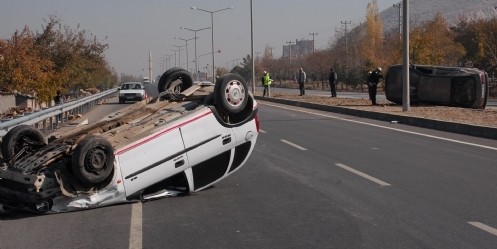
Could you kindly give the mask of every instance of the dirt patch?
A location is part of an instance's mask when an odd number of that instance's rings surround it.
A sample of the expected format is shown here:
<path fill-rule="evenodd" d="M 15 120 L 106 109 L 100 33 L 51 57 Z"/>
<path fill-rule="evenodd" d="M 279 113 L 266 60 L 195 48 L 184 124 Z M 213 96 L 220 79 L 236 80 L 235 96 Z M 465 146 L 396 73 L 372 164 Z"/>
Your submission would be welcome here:
<path fill-rule="evenodd" d="M 403 109 L 402 105 L 398 105 L 390 102 L 382 102 L 380 101 L 378 106 L 372 106 L 370 101 L 366 99 L 338 98 L 333 98 L 321 96 L 299 96 L 294 94 L 274 93 L 271 98 L 276 98 L 306 102 L 326 105 L 337 106 L 354 109 L 398 115 L 423 118 L 475 125 L 491 127 L 497 128 L 497 108 L 487 108 L 484 110 L 471 109 L 454 107 L 426 105 L 411 105 L 410 110 L 406 112 L 401 109 Z M 262 96 L 262 93 L 256 93 L 257 96 Z"/>

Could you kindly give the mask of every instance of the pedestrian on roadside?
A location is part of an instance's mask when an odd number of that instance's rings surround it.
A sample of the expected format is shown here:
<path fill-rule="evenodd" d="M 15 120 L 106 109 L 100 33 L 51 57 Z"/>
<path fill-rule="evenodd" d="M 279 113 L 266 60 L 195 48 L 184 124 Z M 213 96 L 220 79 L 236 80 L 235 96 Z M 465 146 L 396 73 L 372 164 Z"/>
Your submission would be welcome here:
<path fill-rule="evenodd" d="M 299 85 L 300 92 L 299 96 L 301 96 L 305 95 L 305 88 L 306 74 L 303 70 L 303 68 L 299 68 L 299 72 L 297 76 L 297 81 Z"/>
<path fill-rule="evenodd" d="M 270 94 L 270 86 L 272 82 L 272 80 L 268 72 L 264 71 L 263 75 L 261 80 L 264 87 L 263 96 L 263 98 L 266 94 L 267 92 L 267 97 L 271 97 Z"/>
<path fill-rule="evenodd" d="M 337 79 L 337 75 L 333 67 L 330 67 L 329 84 L 330 84 L 331 96 L 332 98 L 337 97 L 336 88 Z"/>
<path fill-rule="evenodd" d="M 59 105 L 64 103 L 65 99 L 64 95 L 62 94 L 60 90 L 57 90 L 56 95 L 55 97 L 54 95 L 54 99 L 55 105 Z"/>
<path fill-rule="evenodd" d="M 64 103 L 65 102 L 65 98 L 63 94 L 62 94 L 60 90 L 59 89 L 56 93 L 56 97 L 55 95 L 54 98 L 55 105 L 60 105 Z M 62 121 L 62 113 L 56 115 L 56 126 L 57 128 Z"/>
<path fill-rule="evenodd" d="M 372 102 L 372 105 L 378 105 L 376 101 L 377 87 L 378 84 L 381 78 L 382 80 L 383 76 L 382 69 L 383 68 L 379 67 L 378 68 L 370 73 L 367 80 L 368 84 L 368 87 L 369 97 Z"/>

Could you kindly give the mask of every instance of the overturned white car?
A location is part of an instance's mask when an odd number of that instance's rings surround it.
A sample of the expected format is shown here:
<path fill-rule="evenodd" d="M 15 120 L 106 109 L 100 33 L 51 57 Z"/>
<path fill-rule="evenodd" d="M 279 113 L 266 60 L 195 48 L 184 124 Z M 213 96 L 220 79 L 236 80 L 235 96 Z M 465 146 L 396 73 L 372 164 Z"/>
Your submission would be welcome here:
<path fill-rule="evenodd" d="M 92 208 L 136 200 L 146 200 L 198 191 L 208 187 L 236 171 L 246 162 L 254 147 L 258 134 L 257 102 L 248 91 L 246 82 L 237 74 L 227 74 L 217 80 L 214 86 L 193 85 L 192 77 L 188 71 L 180 68 L 172 68 L 163 74 L 158 84 L 160 95 L 149 102 L 141 101 L 96 123 L 76 128 L 68 132 L 45 139 L 38 129 L 24 125 L 15 127 L 3 137 L 1 147 L 3 162 L 0 168 L 0 211 L 6 212 L 15 209 L 25 209 L 42 213 L 50 213 Z"/>

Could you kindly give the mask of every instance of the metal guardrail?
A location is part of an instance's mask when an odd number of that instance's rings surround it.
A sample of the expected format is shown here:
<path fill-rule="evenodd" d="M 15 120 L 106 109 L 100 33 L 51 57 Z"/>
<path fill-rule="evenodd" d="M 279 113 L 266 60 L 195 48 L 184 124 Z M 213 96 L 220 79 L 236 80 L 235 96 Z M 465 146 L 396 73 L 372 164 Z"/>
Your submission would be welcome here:
<path fill-rule="evenodd" d="M 84 98 L 40 110 L 8 120 L 3 120 L 0 124 L 0 140 L 11 129 L 16 126 L 21 124 L 32 125 L 44 132 L 55 129 L 54 128 L 60 120 L 61 123 L 68 122 L 68 118 L 70 114 L 76 114 L 85 113 L 92 109 L 99 101 L 104 99 L 117 92 L 117 88 L 113 89 L 107 90 Z"/>

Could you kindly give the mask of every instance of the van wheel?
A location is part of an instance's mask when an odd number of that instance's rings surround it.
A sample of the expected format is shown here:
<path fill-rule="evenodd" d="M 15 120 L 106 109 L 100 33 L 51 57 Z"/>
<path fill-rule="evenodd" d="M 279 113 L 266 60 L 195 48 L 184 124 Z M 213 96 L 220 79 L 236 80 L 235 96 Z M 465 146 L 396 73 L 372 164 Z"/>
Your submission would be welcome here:
<path fill-rule="evenodd" d="M 243 110 L 247 104 L 248 98 L 248 89 L 247 84 L 243 78 L 239 74 L 230 73 L 224 75 L 216 81 L 214 93 L 215 93 L 215 100 L 219 108 L 229 113 L 237 113 Z"/>
<path fill-rule="evenodd" d="M 72 156 L 71 167 L 75 176 L 82 184 L 94 186 L 106 182 L 113 172 L 114 162 L 114 149 L 109 141 L 102 137 L 93 135 L 88 135 L 76 147 Z"/>
<path fill-rule="evenodd" d="M 163 92 L 167 90 L 171 90 L 175 92 L 180 92 L 185 90 L 193 85 L 193 78 L 189 71 L 178 67 L 174 67 L 164 72 L 160 78 L 158 85 L 158 89 L 159 93 Z"/>
<path fill-rule="evenodd" d="M 43 134 L 37 129 L 31 126 L 27 125 L 20 125 L 13 128 L 3 137 L 1 145 L 1 149 L 2 155 L 5 160 L 10 160 L 20 152 L 25 150 L 28 154 L 37 150 L 47 145 L 44 138 Z"/>

